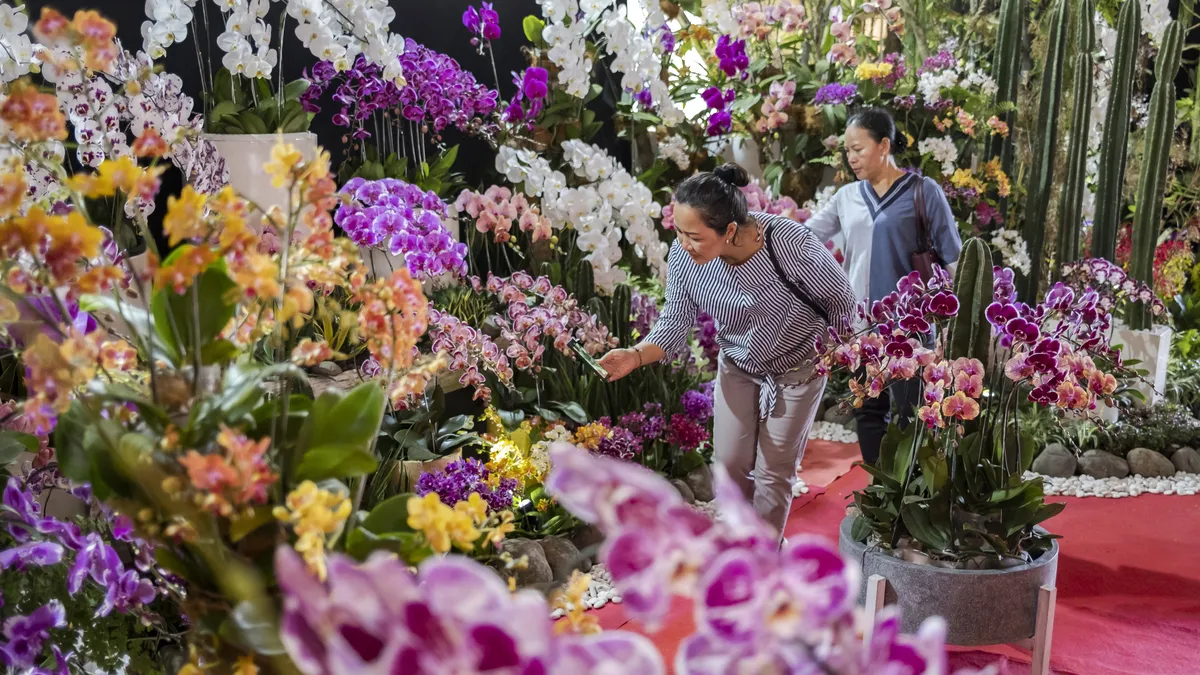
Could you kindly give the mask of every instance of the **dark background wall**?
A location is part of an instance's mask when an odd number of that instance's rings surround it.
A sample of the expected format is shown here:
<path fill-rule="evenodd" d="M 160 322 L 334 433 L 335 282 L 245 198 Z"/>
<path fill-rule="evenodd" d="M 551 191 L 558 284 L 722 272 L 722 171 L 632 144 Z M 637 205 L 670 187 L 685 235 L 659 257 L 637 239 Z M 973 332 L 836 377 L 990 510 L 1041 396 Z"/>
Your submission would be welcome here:
<path fill-rule="evenodd" d="M 480 55 L 470 43 L 471 34 L 461 23 L 462 12 L 470 5 L 480 6 L 478 0 L 389 0 L 397 16 L 391 25 L 392 31 L 454 58 L 465 69 L 470 70 L 479 82 L 491 87 L 497 86 L 487 54 Z M 500 15 L 502 38 L 493 44 L 501 98 L 508 99 L 515 92 L 511 73 L 523 70 L 527 65 L 520 49 L 526 44 L 521 23 L 528 14 L 540 14 L 536 0 L 495 0 L 494 7 Z M 145 19 L 145 0 L 28 0 L 27 5 L 32 24 L 46 5 L 70 17 L 78 9 L 95 9 L 117 24 L 118 36 L 126 49 L 137 52 L 142 46 L 141 26 Z M 193 34 L 189 31 L 188 39 L 169 48 L 166 57 L 158 62 L 165 70 L 182 78 L 185 92 L 196 101 L 196 110 L 202 110 L 201 91 Z M 489 179 L 494 165 L 494 154 L 485 142 L 452 132 L 446 135 L 447 143 L 461 143 L 456 170 L 464 172 L 470 184 L 475 185 Z M 611 83 L 617 80 L 599 73 L 596 81 L 605 84 L 606 92 L 592 104 L 598 119 L 610 121 L 593 142 L 626 159 L 611 124 L 612 115 L 619 92 L 611 91 Z M 281 67 L 286 82 L 298 77 L 317 60 L 295 37 L 295 21 L 288 18 Z M 313 121 L 311 129 L 330 153 L 335 166 L 343 156 L 343 130 L 330 122 L 335 107 L 329 102 Z M 224 28 L 223 18 L 211 0 L 199 0 L 195 10 L 197 21 L 203 20 L 199 2 L 208 5 L 211 43 L 205 53 L 217 70 L 222 54 L 214 42 Z M 177 193 L 181 187 L 179 174 L 166 175 L 151 228 L 157 230 L 167 195 Z M 278 15 L 284 8 L 282 2 L 273 2 L 267 22 L 272 28 L 273 42 L 278 41 Z"/>

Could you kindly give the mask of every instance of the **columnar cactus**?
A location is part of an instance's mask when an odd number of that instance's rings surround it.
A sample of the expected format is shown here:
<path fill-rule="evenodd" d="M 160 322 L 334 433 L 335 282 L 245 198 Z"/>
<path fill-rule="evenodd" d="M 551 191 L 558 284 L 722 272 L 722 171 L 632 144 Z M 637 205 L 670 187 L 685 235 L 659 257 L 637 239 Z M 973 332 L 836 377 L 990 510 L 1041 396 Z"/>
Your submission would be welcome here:
<path fill-rule="evenodd" d="M 1130 123 L 1131 99 L 1138 42 L 1141 29 L 1140 2 L 1124 2 L 1118 15 L 1116 52 L 1114 56 L 1110 90 L 1100 151 L 1095 214 L 1093 220 L 1092 256 L 1115 260 L 1117 232 L 1124 206 L 1122 195 Z"/>
<path fill-rule="evenodd" d="M 998 86 L 996 98 L 998 104 L 1016 104 L 1021 65 L 1020 52 L 1023 24 L 1022 7 L 1024 0 L 1002 0 L 1000 11 L 1000 21 L 995 51 L 993 57 L 993 76 Z M 1013 154 L 1013 143 L 1011 134 L 1008 138 L 997 136 L 991 137 L 988 142 L 987 154 L 989 158 L 1001 157 L 1001 165 L 1006 174 L 1011 173 Z M 1011 109 L 1002 113 L 1002 119 L 1008 124 L 1010 129 L 1014 128 L 1015 115 Z M 1007 199 L 1001 206 L 1003 212 L 1007 207 Z"/>
<path fill-rule="evenodd" d="M 1033 265 L 1023 284 L 1025 295 L 1035 298 L 1040 289 L 1047 212 L 1053 184 L 1054 165 L 1058 152 L 1058 119 L 1063 83 L 1063 68 L 1067 46 L 1068 0 L 1057 0 L 1051 19 L 1047 51 L 1043 68 L 1038 119 L 1024 214 L 1024 237 L 1028 244 Z"/>
<path fill-rule="evenodd" d="M 1059 209 L 1058 239 L 1055 258 L 1059 266 L 1079 258 L 1080 232 L 1083 218 L 1082 205 L 1085 187 L 1089 121 L 1093 97 L 1093 68 L 1094 30 L 1092 22 L 1093 6 L 1091 0 L 1081 0 L 1077 26 L 1077 42 L 1074 69 L 1073 89 L 1074 101 L 1071 123 L 1071 139 L 1068 157 L 1066 178 Z"/>
<path fill-rule="evenodd" d="M 1141 171 L 1136 196 L 1136 209 L 1132 235 L 1131 276 L 1138 281 L 1153 286 L 1153 261 L 1161 224 L 1163 199 L 1167 183 L 1167 173 L 1175 120 L 1175 93 L 1174 81 L 1180 65 L 1184 32 L 1182 24 L 1176 20 L 1166 28 L 1155 66 L 1155 84 L 1151 95 Z M 1146 305 L 1139 303 L 1131 312 L 1129 319 L 1130 326 L 1135 329 L 1150 329 L 1150 312 Z"/>
<path fill-rule="evenodd" d="M 991 327 L 986 315 L 986 310 L 993 300 L 993 267 L 991 250 L 981 238 L 970 238 L 964 245 L 957 264 L 954 286 L 954 292 L 959 302 L 959 311 L 950 324 L 948 336 L 948 359 L 975 358 L 987 364 L 991 339 Z"/>
<path fill-rule="evenodd" d="M 631 308 L 632 290 L 628 284 L 619 284 L 614 289 L 611 301 L 610 322 L 609 327 L 612 334 L 618 339 L 621 346 L 630 346 L 632 342 L 631 327 Z"/>
<path fill-rule="evenodd" d="M 586 260 L 581 260 L 578 266 L 575 282 L 574 294 L 580 305 L 586 305 L 591 298 L 595 295 L 595 290 L 594 271 L 590 261 Z"/>

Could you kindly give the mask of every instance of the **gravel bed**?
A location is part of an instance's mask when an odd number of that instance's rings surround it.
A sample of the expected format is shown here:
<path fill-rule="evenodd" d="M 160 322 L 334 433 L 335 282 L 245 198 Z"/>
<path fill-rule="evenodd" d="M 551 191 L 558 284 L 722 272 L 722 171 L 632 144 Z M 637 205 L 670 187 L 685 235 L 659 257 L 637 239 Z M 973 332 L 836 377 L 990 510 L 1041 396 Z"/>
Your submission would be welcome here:
<path fill-rule="evenodd" d="M 1132 475 L 1125 478 L 1108 478 L 1100 479 L 1084 475 L 1071 476 L 1066 478 L 1042 476 L 1046 495 L 1113 498 L 1134 497 L 1143 494 L 1155 494 L 1192 496 L 1200 492 L 1200 474 L 1178 472 L 1172 477 L 1145 477 L 1138 475 Z M 1032 472 L 1026 472 L 1025 479 L 1034 478 L 1040 475 Z"/>
<path fill-rule="evenodd" d="M 816 421 L 810 433 L 810 437 L 814 439 L 846 443 L 858 443 L 858 437 L 856 432 L 848 429 L 842 425 L 830 422 L 822 421 Z"/>

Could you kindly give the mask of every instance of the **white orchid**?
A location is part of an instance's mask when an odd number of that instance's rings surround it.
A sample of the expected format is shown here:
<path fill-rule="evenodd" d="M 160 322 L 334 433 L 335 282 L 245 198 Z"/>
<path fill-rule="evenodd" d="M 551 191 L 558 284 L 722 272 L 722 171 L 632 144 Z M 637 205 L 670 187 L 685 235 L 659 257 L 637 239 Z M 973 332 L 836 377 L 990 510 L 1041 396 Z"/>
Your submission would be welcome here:
<path fill-rule="evenodd" d="M 940 161 L 943 174 L 949 175 L 953 173 L 955 168 L 955 163 L 958 157 L 958 148 L 950 137 L 932 137 L 923 139 L 918 143 L 918 151 L 923 155 L 931 155 L 935 161 Z"/>

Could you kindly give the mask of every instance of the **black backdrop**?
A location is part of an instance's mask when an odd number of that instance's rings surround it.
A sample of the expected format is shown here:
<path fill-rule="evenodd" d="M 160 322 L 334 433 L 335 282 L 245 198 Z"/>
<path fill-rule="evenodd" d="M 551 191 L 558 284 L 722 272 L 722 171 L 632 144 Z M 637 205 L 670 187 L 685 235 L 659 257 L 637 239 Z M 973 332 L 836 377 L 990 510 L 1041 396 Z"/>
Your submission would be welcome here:
<path fill-rule="evenodd" d="M 468 5 L 480 6 L 478 0 L 389 0 L 397 15 L 391 26 L 394 32 L 454 58 L 483 84 L 495 86 L 489 59 L 470 44 L 470 32 L 461 24 L 461 15 Z M 520 48 L 526 44 L 521 24 L 526 15 L 540 13 L 536 0 L 495 0 L 494 7 L 500 15 L 502 38 L 493 44 L 502 100 L 511 97 L 515 90 L 511 72 L 520 72 L 527 64 Z M 26 0 L 31 22 L 36 21 L 43 6 L 51 6 L 69 17 L 78 9 L 95 9 L 117 24 L 118 36 L 126 49 L 137 52 L 142 46 L 141 26 L 145 19 L 145 0 Z M 457 137 L 453 132 L 447 135 L 447 143 L 461 143 L 455 170 L 465 173 L 470 184 L 476 185 L 488 179 L 494 170 L 494 154 L 486 144 L 478 139 Z M 188 40 L 169 48 L 165 58 L 159 61 L 166 71 L 182 77 L 185 92 L 194 99 L 196 110 L 202 110 L 201 91 L 192 34 L 189 29 Z M 617 138 L 611 123 L 618 93 L 612 90 L 611 83 L 618 80 L 600 72 L 595 80 L 605 85 L 605 93 L 592 104 L 598 119 L 607 121 L 605 127 L 593 141 L 626 162 L 629 155 Z M 315 58 L 295 37 L 295 21 L 289 19 L 285 37 L 282 66 L 285 82 L 300 77 L 303 70 L 315 63 Z M 342 130 L 331 123 L 333 104 L 327 104 L 313 121 L 311 129 L 331 155 L 335 168 L 343 153 Z M 165 176 L 151 225 L 157 237 L 167 196 L 179 192 L 182 180 L 176 171 Z M 211 0 L 197 0 L 208 5 L 212 44 L 206 54 L 219 69 L 221 52 L 215 46 L 215 39 L 224 29 L 221 14 Z M 273 41 L 278 41 L 278 13 L 283 11 L 283 2 L 273 2 L 266 22 L 272 27 Z M 198 3 L 195 9 L 198 22 L 203 17 Z"/>

